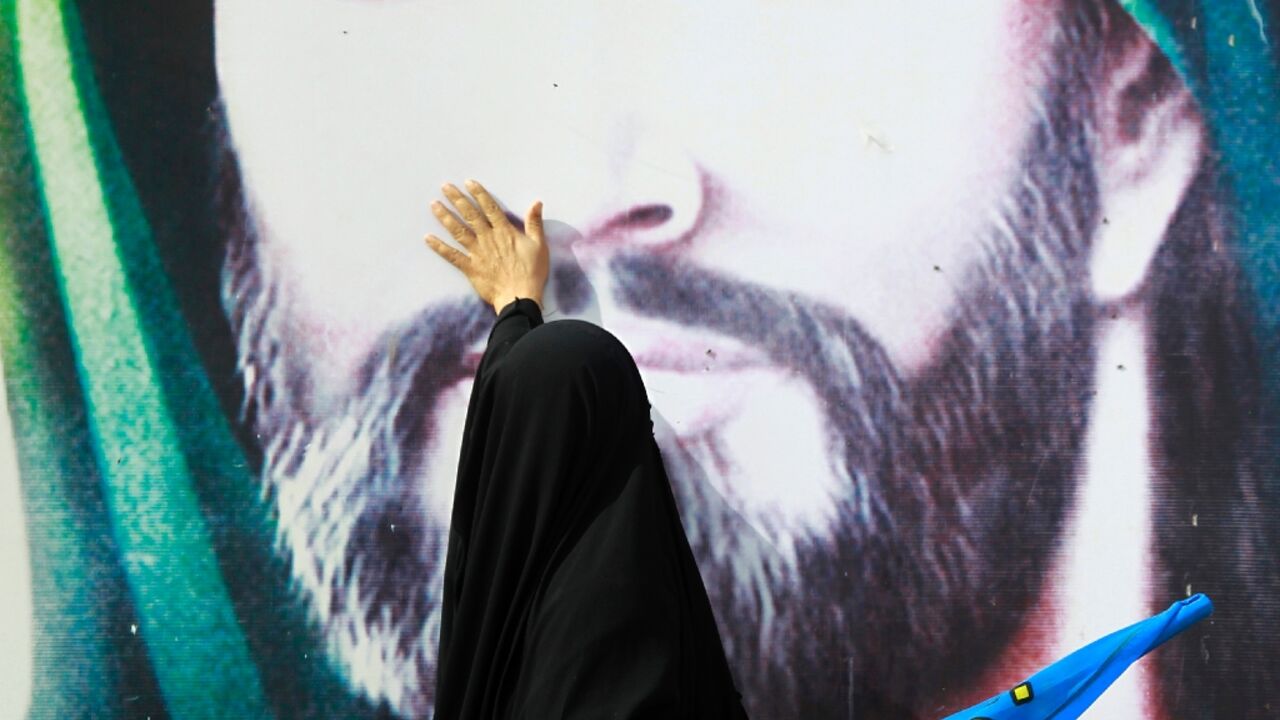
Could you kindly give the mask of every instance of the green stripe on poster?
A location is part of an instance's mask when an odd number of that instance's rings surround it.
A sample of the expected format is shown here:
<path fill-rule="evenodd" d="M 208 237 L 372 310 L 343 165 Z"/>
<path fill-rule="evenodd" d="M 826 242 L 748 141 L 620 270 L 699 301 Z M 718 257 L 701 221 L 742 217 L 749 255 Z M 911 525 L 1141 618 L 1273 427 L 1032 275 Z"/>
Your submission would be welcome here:
<path fill-rule="evenodd" d="M 170 713 L 176 718 L 270 718 L 257 672 L 225 586 L 193 484 L 171 408 L 167 405 L 143 314 L 163 305 L 176 312 L 172 303 L 149 304 L 144 290 L 132 285 L 118 234 L 146 227 L 140 216 L 126 224 L 112 217 L 97 168 L 81 93 L 92 90 L 78 87 L 65 26 L 69 9 L 54 1 L 20 0 L 17 7 L 20 64 L 26 105 L 59 280 L 113 528 L 153 665 Z"/>

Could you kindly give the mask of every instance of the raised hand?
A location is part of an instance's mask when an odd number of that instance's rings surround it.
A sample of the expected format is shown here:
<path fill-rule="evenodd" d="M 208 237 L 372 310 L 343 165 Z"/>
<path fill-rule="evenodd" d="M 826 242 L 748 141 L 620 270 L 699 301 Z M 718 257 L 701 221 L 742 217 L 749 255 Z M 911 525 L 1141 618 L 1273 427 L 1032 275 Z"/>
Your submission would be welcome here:
<path fill-rule="evenodd" d="M 549 249 L 544 237 L 541 201 L 534 202 L 527 212 L 524 233 L 515 227 L 497 202 L 480 183 L 469 179 L 465 184 L 472 198 L 450 183 L 442 185 L 443 193 L 455 209 L 456 214 L 438 200 L 431 203 L 432 212 L 464 250 L 455 248 L 430 233 L 424 238 L 429 247 L 465 275 L 481 298 L 497 311 L 518 297 L 531 298 L 540 305 L 550 269 Z"/>

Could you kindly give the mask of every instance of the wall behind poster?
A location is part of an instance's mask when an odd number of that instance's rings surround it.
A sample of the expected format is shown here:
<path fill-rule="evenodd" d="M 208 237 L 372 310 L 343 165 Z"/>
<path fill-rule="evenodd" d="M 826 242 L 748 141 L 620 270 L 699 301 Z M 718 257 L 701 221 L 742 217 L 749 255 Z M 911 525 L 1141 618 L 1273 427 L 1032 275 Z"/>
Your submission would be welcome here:
<path fill-rule="evenodd" d="M 430 715 L 443 552 L 470 376 L 492 318 L 459 275 L 421 245 L 440 182 L 480 178 L 519 220 L 534 198 L 545 202 L 554 263 L 546 317 L 582 317 L 613 331 L 636 356 L 652 401 L 655 428 L 742 694 L 753 717 L 939 717 L 1010 686 L 1068 650 L 1198 591 L 1214 597 L 1216 617 L 1129 673 L 1093 712 L 1100 718 L 1280 717 L 1280 526 L 1276 526 L 1277 268 L 1275 6 L 1270 3 L 913 3 L 561 3 L 537 12 L 498 2 L 449 7 L 420 2 L 55 3 L 4 3 L 0 74 L 2 355 L 8 413 L 0 442 L 0 487 L 6 509 L 0 604 L 18 620 L 2 630 L 3 715 L 38 717 L 410 717 Z"/>

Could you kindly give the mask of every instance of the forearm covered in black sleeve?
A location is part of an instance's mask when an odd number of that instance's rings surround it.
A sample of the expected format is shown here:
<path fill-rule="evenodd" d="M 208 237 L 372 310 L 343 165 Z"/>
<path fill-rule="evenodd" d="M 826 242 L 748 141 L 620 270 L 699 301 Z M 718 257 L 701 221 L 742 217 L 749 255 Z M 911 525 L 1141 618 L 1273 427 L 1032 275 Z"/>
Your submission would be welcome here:
<path fill-rule="evenodd" d="M 543 323 L 540 307 L 535 301 L 525 298 L 518 298 L 501 309 L 490 333 L 486 349 L 478 372 L 483 377 L 507 353 L 522 336 Z"/>

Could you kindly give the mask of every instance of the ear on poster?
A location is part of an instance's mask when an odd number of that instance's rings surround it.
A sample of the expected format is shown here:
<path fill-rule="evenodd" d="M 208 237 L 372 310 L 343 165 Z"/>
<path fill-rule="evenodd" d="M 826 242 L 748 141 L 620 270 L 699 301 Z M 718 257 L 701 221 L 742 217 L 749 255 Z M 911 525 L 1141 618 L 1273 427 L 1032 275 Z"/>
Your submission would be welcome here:
<path fill-rule="evenodd" d="M 1097 106 L 1095 167 L 1101 195 L 1102 220 L 1093 241 L 1089 267 L 1092 292 L 1098 303 L 1120 303 L 1140 289 L 1151 263 L 1201 165 L 1205 144 L 1201 114 L 1190 92 L 1156 46 L 1143 36 L 1118 51 L 1101 81 Z"/>

